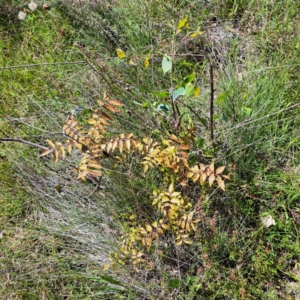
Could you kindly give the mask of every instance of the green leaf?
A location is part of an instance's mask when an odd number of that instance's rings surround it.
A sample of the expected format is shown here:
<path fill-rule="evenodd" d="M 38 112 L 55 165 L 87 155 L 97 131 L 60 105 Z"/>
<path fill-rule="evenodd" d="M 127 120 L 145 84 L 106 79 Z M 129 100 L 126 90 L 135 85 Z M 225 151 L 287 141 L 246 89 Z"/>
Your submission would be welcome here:
<path fill-rule="evenodd" d="M 168 282 L 168 286 L 171 288 L 179 288 L 181 285 L 181 281 L 178 279 L 170 279 Z"/>
<path fill-rule="evenodd" d="M 168 91 L 164 91 L 160 92 L 150 91 L 150 93 L 157 96 L 161 98 L 165 98 L 169 96 L 169 92 Z"/>
<path fill-rule="evenodd" d="M 185 89 L 185 93 L 187 97 L 190 97 L 194 95 L 194 89 L 195 87 L 189 82 L 190 83 L 186 84 Z"/>
<path fill-rule="evenodd" d="M 187 84 L 192 82 L 195 78 L 196 74 L 194 73 L 193 73 L 190 75 L 185 77 L 183 83 L 183 85 L 187 85 Z"/>
<path fill-rule="evenodd" d="M 198 87 L 196 87 L 190 83 L 187 83 L 185 87 L 185 93 L 187 97 L 194 97 L 198 96 L 200 92 L 200 88 Z"/>
<path fill-rule="evenodd" d="M 162 111 L 166 113 L 169 113 L 170 111 L 170 109 L 168 105 L 163 104 L 159 104 L 156 109 L 158 111 Z"/>
<path fill-rule="evenodd" d="M 104 275 L 100 277 L 103 278 L 101 279 L 107 282 L 115 285 L 124 286 L 121 282 L 114 279 L 109 276 Z"/>
<path fill-rule="evenodd" d="M 183 95 L 187 94 L 185 93 L 185 89 L 182 87 L 179 88 L 179 89 L 171 91 L 173 90 L 171 88 L 169 91 L 172 97 L 172 100 L 175 101 L 176 99 L 177 98 L 182 95 Z"/>
<path fill-rule="evenodd" d="M 252 113 L 252 109 L 248 107 L 242 107 L 242 109 L 246 117 L 250 117 Z"/>
<path fill-rule="evenodd" d="M 171 70 L 172 68 L 172 62 L 170 57 L 166 55 L 165 55 L 162 61 L 162 68 L 164 72 L 165 73 Z"/>
<path fill-rule="evenodd" d="M 196 140 L 196 144 L 198 149 L 202 149 L 203 148 L 205 143 L 205 139 L 201 138 L 197 138 Z"/>
<path fill-rule="evenodd" d="M 219 94 L 216 100 L 216 104 L 218 105 L 222 104 L 225 100 L 226 98 L 226 94 L 222 93 L 220 94 Z"/>

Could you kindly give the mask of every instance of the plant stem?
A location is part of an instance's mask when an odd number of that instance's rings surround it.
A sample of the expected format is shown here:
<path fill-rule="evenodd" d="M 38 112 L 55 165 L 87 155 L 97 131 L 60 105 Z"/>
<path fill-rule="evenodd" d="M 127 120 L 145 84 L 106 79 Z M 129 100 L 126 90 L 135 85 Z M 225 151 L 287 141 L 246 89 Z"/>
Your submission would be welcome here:
<path fill-rule="evenodd" d="M 213 72 L 213 66 L 211 62 L 210 64 L 210 134 L 212 142 L 214 139 L 214 128 L 213 124 L 214 108 L 214 89 Z"/>

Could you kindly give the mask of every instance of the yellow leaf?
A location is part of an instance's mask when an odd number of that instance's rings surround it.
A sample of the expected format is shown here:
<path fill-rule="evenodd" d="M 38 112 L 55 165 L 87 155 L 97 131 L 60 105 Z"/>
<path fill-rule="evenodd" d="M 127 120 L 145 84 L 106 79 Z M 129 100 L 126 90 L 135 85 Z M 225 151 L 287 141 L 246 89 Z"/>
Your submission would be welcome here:
<path fill-rule="evenodd" d="M 190 172 L 188 173 L 187 173 L 186 177 L 189 178 L 193 177 L 194 176 L 194 172 Z"/>
<path fill-rule="evenodd" d="M 222 177 L 228 180 L 232 180 L 231 179 L 230 177 L 226 175 L 222 175 Z"/>
<path fill-rule="evenodd" d="M 178 192 L 175 192 L 171 194 L 171 197 L 176 197 L 180 195 L 182 193 Z"/>
<path fill-rule="evenodd" d="M 147 233 L 147 232 L 144 228 L 140 227 L 139 230 L 139 231 L 142 235 L 146 235 Z"/>
<path fill-rule="evenodd" d="M 152 228 L 151 225 L 147 224 L 146 223 L 145 227 L 148 232 L 152 232 Z"/>
<path fill-rule="evenodd" d="M 190 225 L 188 221 L 186 224 L 186 230 L 189 232 L 191 232 L 190 227 Z"/>
<path fill-rule="evenodd" d="M 146 173 L 148 169 L 148 164 L 145 164 L 143 168 L 144 173 Z"/>
<path fill-rule="evenodd" d="M 90 168 L 97 169 L 101 169 L 101 165 L 94 163 L 89 163 L 88 166 Z"/>
<path fill-rule="evenodd" d="M 185 221 L 183 221 L 179 224 L 178 224 L 183 230 L 185 227 L 185 223 L 186 225 Z"/>
<path fill-rule="evenodd" d="M 106 118 L 104 118 L 100 117 L 99 119 L 98 117 L 98 121 L 105 125 L 109 125 L 109 124 L 106 120 Z"/>
<path fill-rule="evenodd" d="M 123 141 L 121 140 L 119 140 L 118 148 L 120 153 L 124 152 L 123 151 Z"/>
<path fill-rule="evenodd" d="M 182 30 L 177 28 L 175 34 L 176 35 L 178 35 L 181 31 Z"/>
<path fill-rule="evenodd" d="M 104 91 L 103 96 L 104 99 L 107 100 L 109 99 L 106 91 Z"/>
<path fill-rule="evenodd" d="M 193 38 L 197 36 L 197 35 L 201 35 L 205 34 L 205 31 L 197 31 L 192 33 L 189 35 L 192 39 Z"/>
<path fill-rule="evenodd" d="M 91 125 L 96 123 L 96 120 L 92 118 L 89 118 L 88 121 L 89 125 L 90 123 Z"/>
<path fill-rule="evenodd" d="M 122 59 L 126 57 L 126 55 L 124 51 L 119 48 L 116 49 L 117 55 L 118 57 Z"/>
<path fill-rule="evenodd" d="M 175 184 L 171 183 L 168 189 L 168 192 L 171 193 L 172 193 L 174 189 L 174 185 Z"/>
<path fill-rule="evenodd" d="M 181 186 L 184 186 L 182 187 L 187 186 L 188 182 L 187 184 L 187 181 L 184 181 L 180 182 Z"/>
<path fill-rule="evenodd" d="M 181 200 L 177 198 L 172 198 L 170 201 L 171 203 L 180 205 L 181 204 Z"/>
<path fill-rule="evenodd" d="M 169 200 L 170 200 L 168 196 L 163 196 L 161 199 L 161 201 L 162 203 L 169 202 Z"/>
<path fill-rule="evenodd" d="M 152 226 L 155 228 L 157 228 L 158 225 L 156 221 L 152 223 Z"/>
<path fill-rule="evenodd" d="M 152 239 L 148 237 L 145 239 L 145 240 L 147 248 L 149 249 L 150 248 L 152 243 Z"/>
<path fill-rule="evenodd" d="M 152 54 L 148 53 L 145 59 L 144 64 L 145 68 L 148 68 L 150 63 L 149 61 L 151 56 L 151 55 Z"/>
<path fill-rule="evenodd" d="M 178 246 L 182 244 L 182 240 L 180 240 L 176 242 L 177 247 Z"/>
<path fill-rule="evenodd" d="M 130 65 L 135 66 L 137 65 L 136 61 L 135 61 L 131 59 L 130 58 L 129 63 Z"/>
<path fill-rule="evenodd" d="M 179 21 L 177 28 L 179 29 L 185 26 L 185 25 L 187 21 L 187 17 L 185 17 L 185 18 Z"/>
<path fill-rule="evenodd" d="M 210 167 L 209 165 L 209 170 L 213 172 L 214 170 L 214 161 L 213 163 L 211 163 Z"/>
<path fill-rule="evenodd" d="M 180 145 L 180 149 L 183 150 L 189 150 L 190 148 L 190 146 L 186 145 Z"/>
<path fill-rule="evenodd" d="M 120 110 L 112 105 L 108 104 L 104 105 L 103 107 L 110 111 L 114 113 L 121 111 Z"/>
<path fill-rule="evenodd" d="M 125 105 L 121 102 L 117 100 L 108 100 L 107 102 L 112 105 L 119 106 L 123 106 Z"/>
<path fill-rule="evenodd" d="M 189 239 L 185 239 L 182 241 L 186 244 L 193 244 L 193 242 Z"/>
<path fill-rule="evenodd" d="M 104 264 L 103 271 L 106 271 L 111 265 L 110 264 L 106 264 L 105 266 Z"/>
<path fill-rule="evenodd" d="M 130 133 L 126 134 L 126 139 L 130 139 L 133 135 L 133 133 Z"/>
<path fill-rule="evenodd" d="M 100 100 L 97 101 L 97 102 L 99 106 L 103 106 L 104 104 L 104 102 Z"/>
<path fill-rule="evenodd" d="M 188 238 L 189 234 L 181 234 L 181 238 Z M 180 232 L 185 232 L 181 230 Z"/>
<path fill-rule="evenodd" d="M 44 150 L 40 155 L 40 157 L 45 156 L 53 152 L 53 149 L 46 149 L 48 150 Z"/>
<path fill-rule="evenodd" d="M 106 152 L 109 153 L 112 147 L 112 142 L 108 142 L 110 143 L 107 143 L 106 148 Z"/>
<path fill-rule="evenodd" d="M 76 143 L 74 143 L 74 145 L 76 148 L 82 152 L 82 144 Z"/>
<path fill-rule="evenodd" d="M 58 153 L 57 149 L 54 149 L 53 153 L 54 161 L 57 162 L 58 162 Z"/>
<path fill-rule="evenodd" d="M 178 137 L 173 134 L 172 133 L 169 137 L 171 140 L 176 141 L 177 141 L 178 138 L 176 138 Z"/>
<path fill-rule="evenodd" d="M 181 160 L 183 164 L 186 168 L 189 168 L 188 162 L 186 158 L 181 158 Z"/>
<path fill-rule="evenodd" d="M 102 117 L 108 120 L 112 120 L 112 119 L 109 115 L 102 111 Z"/>
<path fill-rule="evenodd" d="M 202 174 L 200 178 L 200 182 L 202 185 L 205 181 L 207 177 L 206 174 Z"/>
<path fill-rule="evenodd" d="M 54 143 L 50 140 L 46 140 L 49 145 L 53 150 L 55 147 Z"/>
<path fill-rule="evenodd" d="M 218 167 L 215 172 L 216 175 L 218 175 L 222 173 L 226 167 L 227 166 L 220 166 L 222 167 Z"/>
<path fill-rule="evenodd" d="M 166 230 L 170 230 L 170 226 L 166 224 L 163 224 L 160 226 Z"/>
<path fill-rule="evenodd" d="M 198 32 L 194 32 L 190 34 L 190 37 L 193 38 L 197 36 L 198 34 Z"/>
<path fill-rule="evenodd" d="M 223 180 L 222 180 L 220 176 L 217 176 L 217 182 L 219 187 L 224 191 L 225 191 L 225 184 Z"/>
<path fill-rule="evenodd" d="M 209 176 L 209 186 L 211 187 L 215 179 L 215 177 L 213 173 Z"/>
<path fill-rule="evenodd" d="M 194 90 L 194 97 L 197 97 L 200 93 L 201 91 L 199 87 L 195 87 Z"/>
<path fill-rule="evenodd" d="M 195 182 L 199 179 L 200 175 L 199 173 L 194 173 L 193 177 L 192 178 L 193 182 Z"/>
<path fill-rule="evenodd" d="M 117 145 L 117 140 L 114 140 L 112 143 L 112 148 L 111 146 L 112 151 L 114 151 Z"/>
<path fill-rule="evenodd" d="M 161 228 L 157 228 L 157 233 L 158 231 L 159 235 L 163 235 L 163 230 Z"/>
<path fill-rule="evenodd" d="M 177 218 L 178 214 L 177 212 L 171 209 L 169 211 L 169 215 L 168 213 L 169 218 L 173 220 Z"/>
<path fill-rule="evenodd" d="M 86 175 L 88 174 L 88 171 L 82 171 L 84 172 L 79 172 L 79 174 L 77 178 L 78 179 L 83 179 L 84 180 Z"/>
<path fill-rule="evenodd" d="M 125 147 L 129 152 L 130 150 L 130 140 L 126 139 L 125 142 Z"/>
<path fill-rule="evenodd" d="M 131 146 L 132 144 L 133 148 L 137 148 L 137 144 L 136 141 L 132 140 L 131 141 Z"/>
<path fill-rule="evenodd" d="M 67 151 L 69 154 L 70 155 L 72 150 L 72 146 L 69 144 L 67 147 Z"/>
<path fill-rule="evenodd" d="M 154 232 L 152 232 L 151 235 L 152 239 L 155 240 L 157 239 L 157 234 Z"/>
<path fill-rule="evenodd" d="M 67 124 L 63 126 L 62 130 L 65 132 L 69 127 L 69 124 L 68 126 Z"/>
<path fill-rule="evenodd" d="M 191 223 L 191 226 L 194 231 L 196 231 L 196 229 L 194 223 Z"/>
<path fill-rule="evenodd" d="M 60 149 L 60 153 L 62 157 L 63 160 L 65 157 L 65 150 L 63 146 L 61 144 Z"/>

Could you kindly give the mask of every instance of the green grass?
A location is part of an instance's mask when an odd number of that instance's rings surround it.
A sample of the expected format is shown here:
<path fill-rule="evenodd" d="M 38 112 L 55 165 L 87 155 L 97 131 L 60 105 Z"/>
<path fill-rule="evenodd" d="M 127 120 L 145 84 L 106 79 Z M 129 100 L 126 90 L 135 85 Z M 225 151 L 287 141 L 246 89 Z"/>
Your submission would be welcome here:
<path fill-rule="evenodd" d="M 128 218 L 132 212 L 138 213 L 139 222 L 152 222 L 155 218 L 150 198 L 153 189 L 165 187 L 159 170 L 142 174 L 138 164 L 129 157 L 121 169 L 107 161 L 104 166 L 110 170 L 102 181 L 100 191 L 91 182 L 78 182 L 72 170 L 80 158 L 78 153 L 57 164 L 46 158 L 38 158 L 39 150 L 17 143 L 1 143 L 0 154 L 0 231 L 4 234 L 0 240 L 1 292 L 5 299 L 153 299 L 297 299 L 299 295 L 299 161 L 299 44 L 298 5 L 294 0 L 271 4 L 264 1 L 216 1 L 206 4 L 195 1 L 100 1 L 93 7 L 88 4 L 72 5 L 67 1 L 51 1 L 49 10 L 41 10 L 28 14 L 24 21 L 17 20 L 17 13 L 27 5 L 14 0 L 0 5 L 0 90 L 0 137 L 11 136 L 46 145 L 45 139 L 63 140 L 61 128 L 69 112 L 80 105 L 87 110 L 79 117 L 82 121 L 106 91 L 126 105 L 124 111 L 115 121 L 110 136 L 125 132 L 133 132 L 139 136 L 165 137 L 175 131 L 171 115 L 159 113 L 154 109 L 160 104 L 171 105 L 169 97 L 161 98 L 153 93 L 179 87 L 186 76 L 196 72 L 195 82 L 201 89 L 201 94 L 189 102 L 192 112 L 181 98 L 177 100 L 184 115 L 183 124 L 194 122 L 198 144 L 191 154 L 196 162 L 202 154 L 205 163 L 215 160 L 217 165 L 225 165 L 233 180 L 226 182 L 226 192 L 197 188 L 188 195 L 195 204 L 202 192 L 201 221 L 193 245 L 174 247 L 174 237 L 166 235 L 158 246 L 150 251 L 155 267 L 152 271 L 141 266 L 138 273 L 130 264 L 103 272 L 102 268 L 108 261 L 109 252 L 118 251 L 120 235 L 129 228 Z M 208 131 L 203 124 L 209 122 L 209 107 L 210 87 L 208 67 L 209 59 L 215 66 L 215 148 L 211 143 Z M 172 75 L 162 73 L 161 63 L 164 53 L 174 57 Z M 187 15 L 190 28 L 175 36 L 174 31 L 179 21 Z M 266 229 L 261 218 L 270 214 L 277 224 Z M 188 40 L 185 32 L 199 30 L 207 33 Z M 126 52 L 126 58 L 122 60 L 116 57 L 116 47 Z M 144 68 L 146 53 L 151 53 L 150 68 Z M 55 65 L 50 63 L 84 61 L 90 64 L 65 64 Z M 39 63 L 35 66 L 1 69 L 1 68 Z"/>

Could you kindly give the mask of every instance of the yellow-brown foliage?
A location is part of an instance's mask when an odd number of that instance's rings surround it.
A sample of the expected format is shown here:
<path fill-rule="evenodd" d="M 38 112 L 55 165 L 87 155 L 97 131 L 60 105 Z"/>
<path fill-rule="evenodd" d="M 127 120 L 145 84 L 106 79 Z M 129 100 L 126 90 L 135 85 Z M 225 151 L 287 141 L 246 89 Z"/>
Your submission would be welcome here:
<path fill-rule="evenodd" d="M 77 120 L 70 116 L 63 127 L 64 134 L 69 138 L 64 143 L 47 140 L 50 150 L 45 150 L 40 156 L 52 154 L 55 161 L 66 158 L 66 153 L 70 154 L 73 148 L 77 148 L 83 155 L 78 167 L 78 179 L 84 179 L 88 176 L 100 177 L 105 175 L 102 165 L 103 158 L 109 158 L 121 164 L 129 154 L 139 161 L 143 172 L 147 173 L 149 169 L 155 169 L 161 172 L 164 178 L 165 188 L 161 190 L 157 189 L 153 191 L 152 203 L 154 215 L 158 216 L 157 220 L 151 223 L 132 222 L 134 218 L 140 220 L 133 214 L 127 221 L 127 229 L 120 238 L 120 251 L 110 255 L 113 266 L 117 263 L 130 263 L 136 266 L 142 263 L 152 266 L 148 255 L 154 242 L 158 242 L 164 235 L 171 233 L 175 238 L 175 245 L 192 244 L 194 236 L 197 232 L 197 224 L 200 220 L 194 203 L 187 196 L 182 194 L 182 189 L 189 189 L 190 185 L 197 184 L 203 187 L 212 187 L 215 181 L 219 188 L 225 191 L 224 179 L 230 179 L 227 175 L 223 175 L 226 166 L 221 166 L 215 169 L 214 162 L 209 165 L 199 163 L 190 166 L 189 159 L 189 152 L 193 149 L 194 137 L 192 131 L 181 126 L 180 136 L 186 136 L 183 139 L 172 133 L 166 138 L 155 140 L 149 137 L 139 137 L 131 133 L 124 133 L 108 138 L 107 130 L 111 124 L 115 114 L 120 112 L 123 105 L 120 101 L 112 100 L 105 92 L 102 100 L 98 100 L 99 107 L 94 110 L 88 121 L 88 127 L 79 125 Z"/>

